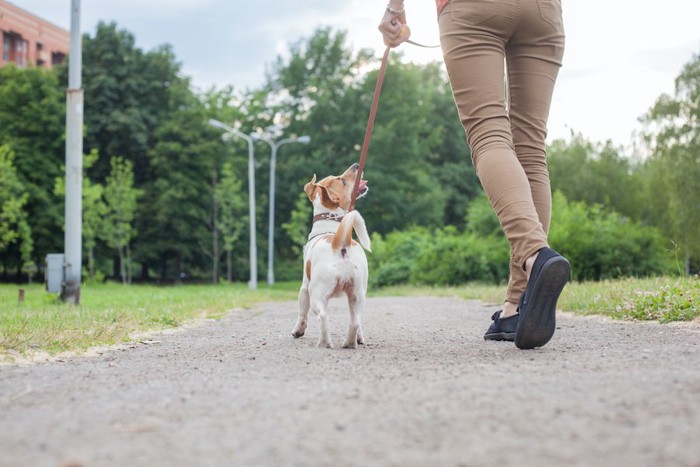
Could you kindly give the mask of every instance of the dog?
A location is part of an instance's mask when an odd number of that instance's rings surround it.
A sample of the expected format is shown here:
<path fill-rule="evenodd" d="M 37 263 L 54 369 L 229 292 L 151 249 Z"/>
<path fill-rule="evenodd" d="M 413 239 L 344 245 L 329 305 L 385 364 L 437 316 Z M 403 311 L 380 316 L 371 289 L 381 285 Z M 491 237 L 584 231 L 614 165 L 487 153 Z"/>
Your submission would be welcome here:
<path fill-rule="evenodd" d="M 343 294 L 347 296 L 350 314 L 349 331 L 343 347 L 356 349 L 358 344 L 364 344 L 361 322 L 361 315 L 365 305 L 368 279 L 368 267 L 366 255 L 363 248 L 371 252 L 371 244 L 364 220 L 357 210 L 349 211 L 352 193 L 360 166 L 356 163 L 351 166 L 340 176 L 328 176 L 316 184 L 316 175 L 305 185 L 304 190 L 313 205 L 314 222 L 303 255 L 303 277 L 298 299 L 299 309 L 298 319 L 292 334 L 295 338 L 303 337 L 307 329 L 309 309 L 318 316 L 321 326 L 320 337 L 317 346 L 321 348 L 333 348 L 329 328 L 327 310 L 329 299 Z M 358 198 L 365 196 L 368 192 L 367 181 L 360 180 Z M 353 229 L 359 240 L 359 244 L 352 239 Z"/>

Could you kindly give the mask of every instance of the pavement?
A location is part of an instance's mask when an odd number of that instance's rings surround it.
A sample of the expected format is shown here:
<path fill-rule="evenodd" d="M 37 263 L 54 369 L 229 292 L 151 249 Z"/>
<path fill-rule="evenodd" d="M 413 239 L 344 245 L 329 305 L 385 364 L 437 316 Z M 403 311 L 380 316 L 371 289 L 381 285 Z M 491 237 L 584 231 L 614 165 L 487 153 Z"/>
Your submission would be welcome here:
<path fill-rule="evenodd" d="M 316 349 L 320 323 L 312 316 L 305 338 L 290 337 L 296 318 L 295 302 L 267 303 L 248 310 L 235 310 L 220 320 L 205 320 L 173 332 L 154 333 L 133 344 L 45 362 L 0 367 L 0 466 L 493 466 L 700 466 L 700 326 L 696 323 L 638 323 L 558 313 L 556 335 L 543 349 L 519 350 L 512 343 L 483 341 L 494 307 L 450 297 L 369 298 L 362 320 L 366 344 L 355 350 L 341 349 L 349 321 L 344 299 L 331 302 L 330 320 L 335 349 Z"/>

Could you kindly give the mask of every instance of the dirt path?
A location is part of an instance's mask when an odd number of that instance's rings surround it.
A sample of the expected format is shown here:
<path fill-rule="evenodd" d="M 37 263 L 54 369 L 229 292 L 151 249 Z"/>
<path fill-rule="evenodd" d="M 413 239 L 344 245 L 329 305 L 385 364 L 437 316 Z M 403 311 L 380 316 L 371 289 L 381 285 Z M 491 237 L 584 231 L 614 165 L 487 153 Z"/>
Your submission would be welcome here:
<path fill-rule="evenodd" d="M 456 466 L 511 465 L 700 466 L 700 326 L 643 324 L 559 315 L 557 334 L 545 348 L 522 352 L 509 343 L 486 342 L 481 338 L 494 309 L 454 299 L 428 298 L 377 298 L 369 300 L 363 320 L 367 345 L 357 350 L 321 350 L 314 347 L 320 329 L 315 318 L 305 337 L 296 341 L 289 336 L 296 316 L 295 303 L 268 304 L 177 333 L 152 336 L 152 344 L 54 363 L 0 368 L 0 466 L 277 466 L 304 465 Z M 338 299 L 330 311 L 335 346 L 341 345 L 348 322 L 347 312 Z"/>

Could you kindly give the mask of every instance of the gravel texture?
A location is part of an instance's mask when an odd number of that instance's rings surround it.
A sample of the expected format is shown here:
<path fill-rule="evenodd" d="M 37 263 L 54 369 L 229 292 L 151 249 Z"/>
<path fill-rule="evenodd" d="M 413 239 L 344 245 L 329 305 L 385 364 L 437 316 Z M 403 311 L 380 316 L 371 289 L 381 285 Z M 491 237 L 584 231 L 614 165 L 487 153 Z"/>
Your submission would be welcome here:
<path fill-rule="evenodd" d="M 495 308 L 455 298 L 369 298 L 363 318 L 366 344 L 355 351 L 341 348 L 349 322 L 344 300 L 331 302 L 330 323 L 336 350 L 316 349 L 320 323 L 312 317 L 306 337 L 292 339 L 297 304 L 290 302 L 264 304 L 253 309 L 235 311 L 220 321 L 205 321 L 177 332 L 155 334 L 134 345 L 46 363 L 0 367 L 0 466 L 478 466 L 491 465 L 546 466 L 700 466 L 700 325 L 692 324 L 633 323 L 559 313 L 556 335 L 545 348 L 520 351 L 512 343 L 486 342 L 482 338 Z"/>

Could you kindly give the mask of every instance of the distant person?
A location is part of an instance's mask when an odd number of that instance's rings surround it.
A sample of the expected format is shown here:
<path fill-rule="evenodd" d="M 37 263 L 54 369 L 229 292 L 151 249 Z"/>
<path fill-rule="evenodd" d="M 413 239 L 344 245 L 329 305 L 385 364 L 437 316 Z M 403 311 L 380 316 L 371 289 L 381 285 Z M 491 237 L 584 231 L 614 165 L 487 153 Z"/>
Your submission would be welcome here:
<path fill-rule="evenodd" d="M 454 98 L 467 138 L 476 172 L 510 244 L 511 253 L 509 282 L 503 307 L 494 314 L 484 339 L 514 341 L 520 349 L 544 346 L 554 334 L 557 300 L 570 275 L 570 267 L 567 260 L 549 247 L 547 239 L 551 212 L 551 191 L 545 151 L 546 127 L 553 90 L 564 52 L 565 41 L 561 0 L 436 0 L 442 50 Z M 379 26 L 387 46 L 396 47 L 408 38 L 403 0 L 390 0 Z M 507 63 L 509 103 L 505 101 L 504 90 L 505 63 Z"/>

